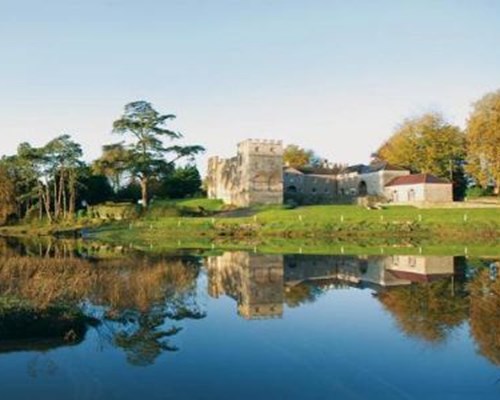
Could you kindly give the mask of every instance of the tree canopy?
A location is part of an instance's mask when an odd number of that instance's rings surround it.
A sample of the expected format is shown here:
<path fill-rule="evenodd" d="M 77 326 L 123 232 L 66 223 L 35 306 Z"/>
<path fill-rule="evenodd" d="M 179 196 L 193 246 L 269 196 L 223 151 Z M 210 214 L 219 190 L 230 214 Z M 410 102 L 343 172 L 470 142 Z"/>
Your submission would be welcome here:
<path fill-rule="evenodd" d="M 41 147 L 33 147 L 28 143 L 23 143 L 19 145 L 16 155 L 2 158 L 1 164 L 15 183 L 15 195 L 18 208 L 17 215 L 23 216 L 37 209 L 40 219 L 44 213 L 49 221 L 73 217 L 76 209 L 78 182 L 78 174 L 83 164 L 81 160 L 82 154 L 81 146 L 65 134 L 57 137 Z"/>
<path fill-rule="evenodd" d="M 495 189 L 495 193 L 499 194 L 500 178 L 500 89 L 495 92 L 488 93 L 473 105 L 473 110 L 468 119 L 466 133 L 468 157 L 467 171 L 475 180 L 479 185 L 485 188 L 492 185 Z"/>
<path fill-rule="evenodd" d="M 113 122 L 113 132 L 131 140 L 124 146 L 128 153 L 128 158 L 126 162 L 126 171 L 139 181 L 141 187 L 142 205 L 147 208 L 149 200 L 149 185 L 151 180 L 159 175 L 168 168 L 174 165 L 176 161 L 182 158 L 191 158 L 205 150 L 201 145 L 165 145 L 164 139 L 172 141 L 181 139 L 183 135 L 167 128 L 167 123 L 176 117 L 172 114 L 161 114 L 153 108 L 151 104 L 145 101 L 136 101 L 126 105 L 122 116 Z"/>
<path fill-rule="evenodd" d="M 465 156 L 465 138 L 459 127 L 447 123 L 441 114 L 433 112 L 404 120 L 389 139 L 376 151 L 376 157 L 389 163 L 405 167 L 414 172 L 429 173 L 446 178 L 451 178 L 451 173 L 462 167 Z"/>
<path fill-rule="evenodd" d="M 312 150 L 303 148 L 299 146 L 294 144 L 290 144 L 285 148 L 284 153 L 283 160 L 285 164 L 291 167 L 298 168 L 302 167 L 311 166 L 318 162 L 319 159 Z"/>
<path fill-rule="evenodd" d="M 0 166 L 0 225 L 4 224 L 10 216 L 16 212 L 16 203 L 15 188 L 15 184 L 12 178 L 5 167 Z"/>

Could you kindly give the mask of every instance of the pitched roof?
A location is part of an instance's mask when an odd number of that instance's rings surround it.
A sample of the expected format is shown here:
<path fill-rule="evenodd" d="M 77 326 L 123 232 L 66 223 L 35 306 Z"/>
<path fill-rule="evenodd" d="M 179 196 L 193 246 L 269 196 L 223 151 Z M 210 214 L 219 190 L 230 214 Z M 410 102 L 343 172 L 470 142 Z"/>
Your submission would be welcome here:
<path fill-rule="evenodd" d="M 386 186 L 411 185 L 414 184 L 446 184 L 450 183 L 448 180 L 440 178 L 430 174 L 414 174 L 412 175 L 400 176 L 393 179 L 386 184 Z"/>
<path fill-rule="evenodd" d="M 352 165 L 345 168 L 342 172 L 343 173 L 351 173 L 355 172 L 359 174 L 367 173 L 371 172 L 371 168 L 369 166 L 362 164 L 358 164 L 356 165 Z"/>
<path fill-rule="evenodd" d="M 352 165 L 345 168 L 341 173 L 352 173 L 354 172 L 360 174 L 364 174 L 381 171 L 405 171 L 405 168 L 390 164 L 386 162 L 375 162 L 367 166 L 363 164 Z"/>
<path fill-rule="evenodd" d="M 371 164 L 370 163 L 371 172 L 375 172 L 383 170 L 388 171 L 403 171 L 408 170 L 402 167 L 385 162 L 375 162 Z"/>
<path fill-rule="evenodd" d="M 284 166 L 283 170 L 284 170 L 285 173 L 291 173 L 300 175 L 304 174 L 298 169 L 293 167 L 288 166 Z"/>
<path fill-rule="evenodd" d="M 336 175 L 337 171 L 333 169 L 329 168 L 321 167 L 299 167 L 298 170 L 304 174 L 309 175 Z"/>

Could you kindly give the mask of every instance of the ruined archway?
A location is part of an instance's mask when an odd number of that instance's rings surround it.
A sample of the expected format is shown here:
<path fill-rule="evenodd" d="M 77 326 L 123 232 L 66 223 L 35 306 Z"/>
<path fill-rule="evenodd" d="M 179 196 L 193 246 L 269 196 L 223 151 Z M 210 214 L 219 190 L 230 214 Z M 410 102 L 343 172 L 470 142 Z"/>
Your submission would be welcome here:
<path fill-rule="evenodd" d="M 367 196 L 368 192 L 367 189 L 367 185 L 365 181 L 361 181 L 358 186 L 358 196 L 361 197 Z"/>

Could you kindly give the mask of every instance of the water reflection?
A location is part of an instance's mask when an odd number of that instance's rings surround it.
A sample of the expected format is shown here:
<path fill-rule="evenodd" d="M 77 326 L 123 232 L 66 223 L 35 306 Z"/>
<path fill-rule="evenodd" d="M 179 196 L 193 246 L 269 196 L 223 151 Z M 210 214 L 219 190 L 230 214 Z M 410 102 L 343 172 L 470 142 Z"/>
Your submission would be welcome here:
<path fill-rule="evenodd" d="M 346 287 L 369 288 L 379 291 L 385 288 L 411 285 L 415 283 L 424 283 L 449 278 L 455 282 L 455 277 L 464 275 L 455 269 L 455 258 L 451 256 L 373 256 L 367 257 L 353 256 L 289 255 L 263 255 L 244 252 L 229 252 L 222 255 L 208 258 L 207 265 L 209 281 L 208 293 L 215 298 L 225 294 L 237 300 L 239 314 L 248 319 L 281 317 L 283 313 L 284 304 L 294 307 L 306 302 L 314 301 L 323 289 Z"/>
<path fill-rule="evenodd" d="M 56 258 L 44 249 L 44 257 L 8 254 L 0 255 L 0 352 L 38 350 L 46 350 L 60 346 L 75 345 L 83 340 L 89 327 L 94 327 L 102 340 L 124 351 L 129 362 L 135 365 L 149 365 L 163 352 L 179 350 L 171 339 L 182 330 L 176 323 L 184 319 L 199 319 L 205 316 L 196 296 L 196 282 L 201 266 L 200 259 L 193 257 L 135 257 L 101 259 L 76 257 L 74 251 L 58 251 Z"/>
<path fill-rule="evenodd" d="M 345 288 L 371 289 L 373 295 L 392 316 L 402 332 L 430 343 L 444 342 L 455 328 L 466 322 L 470 322 L 472 335 L 476 341 L 479 352 L 495 364 L 500 364 L 500 281 L 497 277 L 498 260 L 468 260 L 464 257 L 442 256 L 377 256 L 265 255 L 242 252 L 227 252 L 222 255 L 209 257 L 207 261 L 208 281 L 208 293 L 216 299 L 225 294 L 236 301 L 238 314 L 246 319 L 282 318 L 286 305 L 292 308 L 315 301 L 326 291 Z"/>
<path fill-rule="evenodd" d="M 318 301 L 326 293 L 342 289 L 367 290 L 378 304 L 390 315 L 400 332 L 431 344 L 445 343 L 455 329 L 468 323 L 479 353 L 495 364 L 500 364 L 500 280 L 497 273 L 499 260 L 443 256 L 376 256 L 268 255 L 244 252 L 227 252 L 220 255 L 207 257 L 188 255 L 148 256 L 121 248 L 71 242 L 20 244 L 16 242 L 0 242 L 0 353 L 27 351 L 45 351 L 63 346 L 75 346 L 83 342 L 91 328 L 104 343 L 122 351 L 130 364 L 140 366 L 152 365 L 162 353 L 179 351 L 177 336 L 183 331 L 183 321 L 203 319 L 208 315 L 201 291 L 206 290 L 212 299 L 228 296 L 235 301 L 238 316 L 248 320 L 282 319 L 295 308 Z"/>

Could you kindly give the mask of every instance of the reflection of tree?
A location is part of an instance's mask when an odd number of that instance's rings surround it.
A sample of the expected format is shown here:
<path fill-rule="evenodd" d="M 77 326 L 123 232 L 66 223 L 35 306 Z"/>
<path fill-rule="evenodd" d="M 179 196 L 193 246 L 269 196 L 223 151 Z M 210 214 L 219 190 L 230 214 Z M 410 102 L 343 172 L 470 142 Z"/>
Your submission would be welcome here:
<path fill-rule="evenodd" d="M 409 335 L 418 337 L 431 342 L 440 342 L 446 339 L 451 330 L 467 319 L 468 311 L 468 305 L 467 298 L 463 284 L 456 283 L 449 279 L 433 282 L 388 289 L 376 295 L 386 309 L 392 313 L 401 329 Z"/>
<path fill-rule="evenodd" d="M 478 272 L 477 276 L 469 283 L 470 297 L 470 322 L 472 334 L 476 341 L 479 348 L 479 352 L 495 364 L 500 365 L 500 278 L 493 279 L 490 275 L 489 270 L 485 269 Z"/>
<path fill-rule="evenodd" d="M 163 351 L 177 351 L 177 348 L 168 339 L 180 332 L 181 328 L 174 326 L 168 328 L 164 326 L 166 320 L 179 321 L 185 319 L 197 319 L 205 317 L 205 313 L 201 311 L 196 299 L 196 278 L 199 272 L 199 264 L 192 262 L 174 262 L 168 263 L 162 262 L 147 270 L 153 275 L 132 279 L 127 279 L 126 285 L 114 284 L 115 289 L 110 292 L 115 296 L 107 300 L 112 307 L 108 313 L 108 319 L 122 322 L 113 328 L 113 343 L 124 350 L 130 363 L 134 365 L 142 366 L 152 364 Z M 129 293 L 130 287 L 138 289 L 131 292 L 136 294 L 135 300 L 131 305 Z M 147 287 L 149 291 L 143 291 Z"/>
<path fill-rule="evenodd" d="M 159 355 L 164 351 L 176 351 L 179 349 L 168 342 L 168 338 L 177 334 L 182 328 L 173 327 L 167 330 L 161 328 L 164 322 L 166 316 L 161 309 L 144 314 L 140 314 L 134 317 L 128 318 L 127 323 L 121 325 L 115 333 L 113 341 L 116 346 L 123 349 L 127 355 L 127 359 L 132 365 L 143 366 L 152 364 Z"/>
<path fill-rule="evenodd" d="M 312 284 L 308 282 L 304 282 L 297 285 L 292 286 L 288 286 L 285 291 L 285 301 L 288 306 L 294 308 L 308 303 L 312 303 L 316 301 L 324 292 L 319 286 Z"/>
<path fill-rule="evenodd" d="M 79 311 L 74 315 L 86 317 L 83 312 L 107 323 L 102 326 L 110 328 L 108 333 L 103 333 L 112 343 L 125 351 L 130 362 L 139 365 L 150 363 L 163 351 L 175 350 L 167 339 L 180 331 L 178 327 L 165 327 L 165 320 L 197 319 L 205 317 L 196 300 L 196 280 L 201 266 L 196 258 L 141 258 L 135 257 L 96 261 L 74 258 L 19 257 L 0 257 L 0 314 L 15 316 L 16 321 L 23 321 L 25 329 L 34 328 L 34 320 L 38 320 L 56 307 Z M 72 329 L 72 340 L 79 340 L 84 331 Z M 58 337 L 67 335 L 61 322 L 62 329 L 52 332 Z M 102 306 L 105 312 L 101 314 L 95 306 Z M 15 306 L 5 306 L 6 301 Z M 43 334 L 34 332 L 36 338 Z M 26 314 L 27 318 L 19 317 Z"/>

